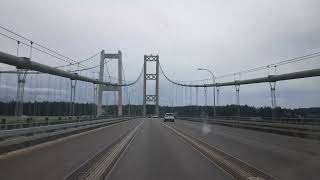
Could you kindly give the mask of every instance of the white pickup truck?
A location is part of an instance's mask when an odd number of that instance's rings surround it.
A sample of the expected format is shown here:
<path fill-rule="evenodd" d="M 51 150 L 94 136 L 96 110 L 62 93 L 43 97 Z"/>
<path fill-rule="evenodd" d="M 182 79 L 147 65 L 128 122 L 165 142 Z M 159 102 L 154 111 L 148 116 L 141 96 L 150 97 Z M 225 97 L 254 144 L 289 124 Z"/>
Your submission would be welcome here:
<path fill-rule="evenodd" d="M 164 122 L 169 121 L 174 122 L 174 114 L 172 113 L 166 113 L 164 117 Z"/>

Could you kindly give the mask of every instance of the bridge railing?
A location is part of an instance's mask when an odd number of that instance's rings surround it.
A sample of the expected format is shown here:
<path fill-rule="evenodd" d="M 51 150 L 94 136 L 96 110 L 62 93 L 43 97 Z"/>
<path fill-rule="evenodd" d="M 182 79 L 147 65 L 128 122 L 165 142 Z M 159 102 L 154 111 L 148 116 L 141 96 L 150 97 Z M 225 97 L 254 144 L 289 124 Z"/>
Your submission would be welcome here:
<path fill-rule="evenodd" d="M 74 128 L 80 127 L 83 126 L 98 124 L 107 123 L 111 123 L 115 121 L 127 120 L 132 119 L 138 117 L 127 117 L 123 116 L 121 117 L 103 117 L 95 118 L 95 119 L 76 121 L 78 120 L 68 121 L 67 123 L 57 124 L 51 124 L 49 125 L 47 124 L 43 126 L 37 126 L 22 128 L 16 129 L 4 130 L 0 131 L 0 139 L 4 139 L 9 137 L 22 135 L 31 134 L 42 132 L 53 131 L 61 129 Z"/>
<path fill-rule="evenodd" d="M 300 137 L 310 139 L 320 139 L 320 126 L 318 125 L 303 124 L 281 123 L 274 122 L 268 121 L 264 121 L 242 120 L 234 120 L 236 119 L 230 120 L 225 120 L 214 118 L 216 119 L 207 118 L 185 117 L 177 117 L 177 119 L 185 120 L 190 121 L 213 124 L 218 125 L 236 128 L 239 128 L 252 130 L 271 133 L 279 134 L 283 135 L 287 135 L 296 137 Z"/>
<path fill-rule="evenodd" d="M 119 117 L 117 116 L 104 116 L 98 117 L 86 115 L 87 116 L 39 116 L 11 117 L 4 117 L 0 118 L 0 131 L 7 130 L 18 129 L 25 128 L 38 127 L 54 125 L 61 124 L 73 123 L 77 122 L 92 121 L 102 119 L 109 119 Z"/>
<path fill-rule="evenodd" d="M 254 117 L 242 116 L 216 116 L 216 118 L 210 117 L 192 117 L 180 116 L 176 116 L 179 118 L 195 118 L 213 120 L 218 120 L 235 121 L 240 121 L 245 122 L 243 121 L 254 122 L 274 123 L 287 124 L 306 125 L 320 125 L 320 118 L 309 118 L 303 117 L 299 118 L 279 117 L 275 119 L 271 117 L 262 117 L 258 116 Z"/>

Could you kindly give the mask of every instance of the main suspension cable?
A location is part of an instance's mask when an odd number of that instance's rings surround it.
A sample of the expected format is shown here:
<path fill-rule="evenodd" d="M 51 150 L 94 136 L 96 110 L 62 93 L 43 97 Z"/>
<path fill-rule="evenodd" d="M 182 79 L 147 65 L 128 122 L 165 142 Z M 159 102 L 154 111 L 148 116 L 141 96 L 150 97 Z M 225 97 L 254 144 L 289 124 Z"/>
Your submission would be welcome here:
<path fill-rule="evenodd" d="M 268 69 L 271 67 L 275 68 L 275 71 L 277 67 L 288 64 L 297 62 L 314 58 L 320 56 L 320 52 L 316 52 L 310 54 L 294 58 L 289 59 L 275 63 L 263 66 L 258 67 L 251 69 L 246 70 L 228 74 L 216 77 L 215 79 L 219 79 L 227 77 L 231 77 L 236 75 L 240 75 L 239 76 L 247 73 L 254 72 L 266 69 Z M 170 79 L 165 73 L 160 63 L 160 69 L 165 78 L 169 81 L 177 85 L 182 86 L 190 86 L 189 84 L 185 83 L 181 83 L 177 81 Z M 205 80 L 210 80 L 208 79 L 201 79 L 203 80 L 199 80 L 193 81 L 193 82 Z M 203 85 L 205 85 L 204 83 Z"/>
<path fill-rule="evenodd" d="M 65 62 L 69 64 L 61 66 L 62 67 L 67 67 L 72 65 L 77 64 L 81 61 L 76 61 L 68 57 L 61 54 L 54 50 L 52 50 L 40 44 L 33 41 L 5 28 L 1 26 L 0 27 L 0 28 L 5 30 L 27 41 L 32 42 L 32 44 L 36 45 L 42 49 L 40 49 L 36 47 L 32 47 L 34 49 L 40 52 L 48 55 L 57 59 Z M 18 39 L 0 32 L 0 35 L 12 40 L 17 41 L 22 44 L 26 46 L 32 48 L 30 47 L 32 46 L 22 41 L 19 41 Z M 100 52 L 91 57 L 83 60 L 82 61 L 86 61 L 91 59 L 100 53 Z M 81 64 L 82 67 L 87 67 L 89 66 L 83 65 Z M 47 51 L 41 50 L 44 49 L 47 50 Z M 74 63 L 70 63 L 71 60 Z M 59 68 L 61 67 L 57 67 L 55 68 Z M 47 52 L 48 50 L 49 52 Z"/>

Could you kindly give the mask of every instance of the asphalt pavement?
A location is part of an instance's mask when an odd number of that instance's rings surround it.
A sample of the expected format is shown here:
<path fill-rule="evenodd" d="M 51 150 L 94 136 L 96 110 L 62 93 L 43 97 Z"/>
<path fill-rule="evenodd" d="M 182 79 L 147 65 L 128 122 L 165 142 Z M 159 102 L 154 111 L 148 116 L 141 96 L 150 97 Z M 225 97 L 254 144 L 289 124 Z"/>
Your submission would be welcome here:
<path fill-rule="evenodd" d="M 134 137 L 105 179 L 116 180 L 131 180 L 190 179 L 204 180 L 209 179 L 233 179 L 230 175 L 212 162 L 170 129 L 164 125 L 162 119 L 148 118 L 128 121 L 56 140 L 0 156 L 0 179 L 9 180 L 24 179 L 29 180 L 58 180 L 62 179 L 76 169 L 102 149 L 108 146 L 116 139 L 132 129 L 142 122 Z M 319 179 L 320 173 L 320 141 L 262 132 L 197 122 L 177 120 L 173 122 L 166 122 L 166 124 L 195 137 L 228 154 L 278 179 L 292 180 L 303 179 Z"/>
<path fill-rule="evenodd" d="M 106 179 L 111 180 L 170 180 L 206 180 L 217 179 L 222 180 L 229 179 L 233 179 L 231 176 L 212 163 L 196 150 L 189 144 L 185 142 L 170 130 L 162 124 L 162 120 L 147 119 L 144 123 L 127 149 L 110 174 Z"/>
<path fill-rule="evenodd" d="M 267 173 L 278 179 L 296 180 L 301 179 L 315 180 L 319 179 L 320 175 L 319 166 L 320 168 L 320 141 L 275 134 L 244 129 L 236 128 L 210 124 L 203 122 L 195 122 L 180 120 L 176 120 L 172 125 L 177 128 L 192 135 L 229 154 L 257 168 L 262 171 Z"/>
<path fill-rule="evenodd" d="M 73 136 L 64 138 L 51 142 L 42 144 L 12 153 L 0 156 L 0 180 L 60 180 L 77 168 L 88 159 L 97 153 L 102 148 L 110 144 L 123 133 L 138 125 L 143 120 L 132 120 L 97 129 L 92 131 L 86 132 Z"/>

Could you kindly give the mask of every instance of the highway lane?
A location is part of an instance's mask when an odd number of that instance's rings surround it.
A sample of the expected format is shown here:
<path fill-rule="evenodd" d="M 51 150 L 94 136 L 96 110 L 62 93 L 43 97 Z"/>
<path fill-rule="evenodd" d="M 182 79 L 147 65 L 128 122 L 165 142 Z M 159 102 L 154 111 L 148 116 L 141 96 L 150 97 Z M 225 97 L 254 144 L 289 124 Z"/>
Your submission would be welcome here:
<path fill-rule="evenodd" d="M 214 146 L 244 161 L 263 171 L 268 173 L 279 179 L 319 179 L 320 173 L 318 170 L 320 166 L 320 142 L 316 140 L 311 140 L 274 134 L 242 129 L 196 122 L 176 120 L 176 122 L 171 124 L 175 127 L 205 141 Z"/>
<path fill-rule="evenodd" d="M 317 170 L 320 165 L 320 142 L 315 140 L 311 140 L 280 135 L 255 131 L 196 122 L 177 120 L 173 123 L 168 122 L 167 124 L 207 142 L 211 145 L 246 162 L 255 167 L 279 179 L 319 179 L 320 172 Z M 145 119 L 144 123 L 138 130 L 132 141 L 110 173 L 108 179 L 112 180 L 125 179 L 199 179 L 232 179 L 231 176 L 212 163 L 190 145 L 169 129 L 163 125 L 161 119 Z M 23 150 L 16 153 L 0 156 L 0 179 L 12 180 L 19 179 L 49 179 L 62 179 L 68 174 L 74 170 L 91 157 L 102 148 L 112 143 L 114 139 L 136 126 L 143 120 L 139 119 L 110 126 L 98 129 L 78 135 L 71 136 L 52 142 L 46 143 Z"/>
<path fill-rule="evenodd" d="M 101 149 L 109 144 L 123 133 L 138 125 L 143 120 L 139 119 L 140 120 L 132 120 L 86 132 L 79 135 L 70 136 L 56 141 L 38 145 L 26 150 L 18 151 L 16 153 L 0 156 L 0 179 L 9 180 L 33 180 L 37 179 L 42 180 L 52 180 L 63 179 L 68 174 L 75 169 Z"/>
<path fill-rule="evenodd" d="M 233 179 L 231 176 L 213 164 L 202 155 L 189 144 L 183 141 L 179 137 L 166 127 L 158 120 L 146 119 L 146 120 L 125 152 L 112 171 L 107 179 L 114 180 L 158 180 L 169 179 L 176 180 L 174 179 L 192 180 L 197 179 L 201 180 L 212 179 Z"/>

